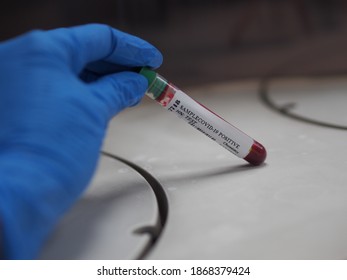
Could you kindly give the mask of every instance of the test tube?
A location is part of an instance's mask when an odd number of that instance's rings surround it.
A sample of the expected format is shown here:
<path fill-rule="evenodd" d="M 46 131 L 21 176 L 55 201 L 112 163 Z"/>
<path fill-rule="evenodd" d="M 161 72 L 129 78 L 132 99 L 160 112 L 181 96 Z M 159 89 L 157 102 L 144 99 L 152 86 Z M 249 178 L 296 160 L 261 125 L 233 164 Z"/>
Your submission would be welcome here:
<path fill-rule="evenodd" d="M 204 106 L 190 97 L 156 72 L 148 68 L 144 67 L 138 72 L 148 80 L 148 88 L 146 92 L 147 96 L 161 104 L 165 108 L 187 122 L 190 125 L 235 155 L 245 160 L 253 165 L 260 165 L 265 161 L 267 153 L 264 146 Z"/>

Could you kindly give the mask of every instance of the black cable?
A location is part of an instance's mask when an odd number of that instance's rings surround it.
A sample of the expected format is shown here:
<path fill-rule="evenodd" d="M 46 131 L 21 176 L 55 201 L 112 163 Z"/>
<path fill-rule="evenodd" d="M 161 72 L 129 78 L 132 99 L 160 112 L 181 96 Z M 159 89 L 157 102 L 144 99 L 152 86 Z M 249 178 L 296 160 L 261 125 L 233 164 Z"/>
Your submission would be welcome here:
<path fill-rule="evenodd" d="M 296 67 L 305 61 L 315 61 L 321 58 L 323 48 L 324 53 L 331 43 L 325 43 L 322 49 L 318 48 L 318 43 L 316 49 L 308 48 L 302 50 L 298 53 L 294 54 L 288 58 L 274 66 L 266 73 L 261 77 L 258 90 L 258 93 L 261 100 L 267 107 L 282 115 L 298 121 L 327 128 L 342 130 L 347 130 L 347 125 L 340 125 L 317 120 L 297 114 L 289 110 L 296 104 L 291 104 L 283 106 L 278 105 L 270 98 L 269 87 L 271 82 L 276 78 L 287 76 L 282 74 L 284 69 L 288 69 L 290 65 L 294 65 Z M 322 76 L 319 74 L 314 74 L 310 75 L 305 75 L 305 77 L 313 77 Z M 347 70 L 335 72 L 334 74 L 346 74 Z"/>
<path fill-rule="evenodd" d="M 166 223 L 168 215 L 168 201 L 167 196 L 162 185 L 158 182 L 156 178 L 150 174 L 150 173 L 139 166 L 125 159 L 105 151 L 101 151 L 101 154 L 105 156 L 119 161 L 127 165 L 136 171 L 146 180 L 153 190 L 156 197 L 158 208 L 158 217 L 157 222 L 155 226 L 149 226 L 138 229 L 135 233 L 140 234 L 149 234 L 151 238 L 150 242 L 147 245 L 143 250 L 138 256 L 137 259 L 144 259 L 148 255 L 155 245 L 161 234 Z"/>
<path fill-rule="evenodd" d="M 330 128 L 342 130 L 347 130 L 347 126 L 339 125 L 321 121 L 315 120 L 307 117 L 301 116 L 290 111 L 290 107 L 287 106 L 283 107 L 276 105 L 271 99 L 269 95 L 269 84 L 271 81 L 271 79 L 264 79 L 260 82 L 259 89 L 259 95 L 262 102 L 268 107 L 278 113 L 290 118 L 310 124 L 328 128 Z M 296 104 L 292 104 L 290 105 L 294 105 Z"/>

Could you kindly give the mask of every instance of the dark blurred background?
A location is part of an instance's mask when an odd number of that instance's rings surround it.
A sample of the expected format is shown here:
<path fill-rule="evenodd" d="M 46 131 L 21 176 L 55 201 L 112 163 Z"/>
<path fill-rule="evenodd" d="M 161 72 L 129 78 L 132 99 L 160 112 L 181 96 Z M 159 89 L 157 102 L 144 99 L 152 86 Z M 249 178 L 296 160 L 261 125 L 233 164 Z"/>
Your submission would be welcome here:
<path fill-rule="evenodd" d="M 235 80 L 259 78 L 268 75 L 293 76 L 308 75 L 331 75 L 347 73 L 347 2 L 340 0 L 212 0 L 66 0 L 55 1 L 35 0 L 2 0 L 0 11 L 1 32 L 0 39 L 4 40 L 32 29 L 49 29 L 62 26 L 68 26 L 94 22 L 106 23 L 122 30 L 144 38 L 158 47 L 164 55 L 164 63 L 160 71 L 167 78 L 180 87 Z"/>

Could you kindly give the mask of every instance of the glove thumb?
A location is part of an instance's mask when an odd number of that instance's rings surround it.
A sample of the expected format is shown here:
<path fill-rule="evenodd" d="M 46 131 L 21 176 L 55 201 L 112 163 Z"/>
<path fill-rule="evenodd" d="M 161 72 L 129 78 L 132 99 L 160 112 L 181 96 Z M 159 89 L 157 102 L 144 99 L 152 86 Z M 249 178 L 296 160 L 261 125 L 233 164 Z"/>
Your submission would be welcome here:
<path fill-rule="evenodd" d="M 110 119 L 122 110 L 126 108 L 137 104 L 142 98 L 148 86 L 148 82 L 142 75 L 132 72 L 122 72 L 118 73 L 105 76 L 88 85 L 98 102 L 102 104 L 101 108 L 107 112 L 108 112 L 108 118 Z"/>

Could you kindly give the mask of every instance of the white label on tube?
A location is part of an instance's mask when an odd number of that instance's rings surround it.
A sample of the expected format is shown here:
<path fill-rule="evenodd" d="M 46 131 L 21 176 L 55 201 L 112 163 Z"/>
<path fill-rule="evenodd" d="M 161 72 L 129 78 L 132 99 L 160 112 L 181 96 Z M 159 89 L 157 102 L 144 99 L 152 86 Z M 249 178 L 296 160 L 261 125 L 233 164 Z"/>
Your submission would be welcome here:
<path fill-rule="evenodd" d="M 241 158 L 243 158 L 247 156 L 254 142 L 254 140 L 250 137 L 215 114 L 191 98 L 182 91 L 178 90 L 165 108 L 170 111 L 174 112 L 179 117 L 186 121 L 189 124 L 234 154 Z"/>

